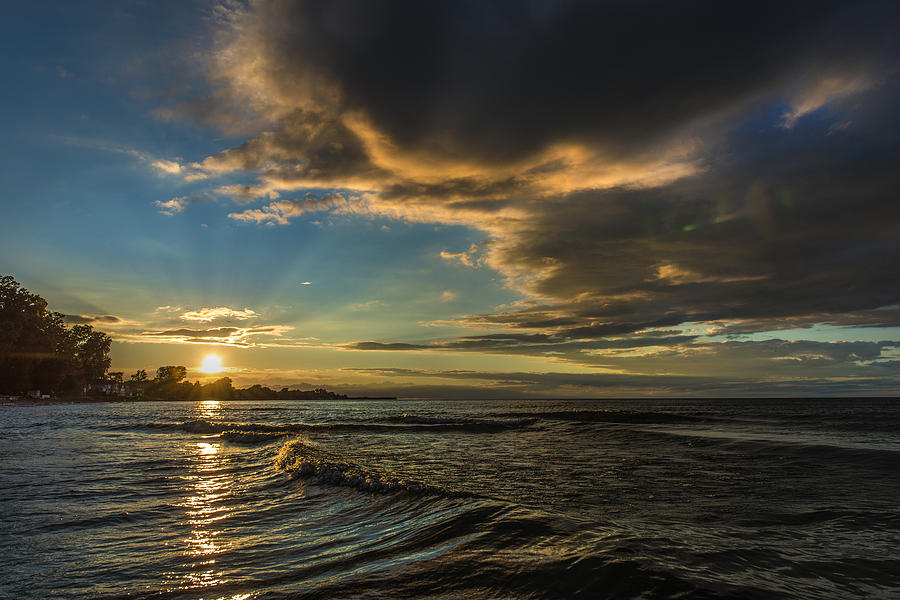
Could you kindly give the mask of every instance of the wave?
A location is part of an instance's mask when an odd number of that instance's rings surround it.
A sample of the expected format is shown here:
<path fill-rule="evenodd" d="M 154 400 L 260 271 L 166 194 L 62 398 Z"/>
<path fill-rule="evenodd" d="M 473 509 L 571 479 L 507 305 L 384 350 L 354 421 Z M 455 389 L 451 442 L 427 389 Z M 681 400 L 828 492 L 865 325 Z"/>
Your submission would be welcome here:
<path fill-rule="evenodd" d="M 353 488 L 367 493 L 388 493 L 405 492 L 422 495 L 460 496 L 469 494 L 454 493 L 437 486 L 400 478 L 386 474 L 379 474 L 336 455 L 306 441 L 296 439 L 288 442 L 280 449 L 275 459 L 276 467 L 290 473 L 303 477 L 313 477 L 321 484 Z"/>
<path fill-rule="evenodd" d="M 219 437 L 233 443 L 252 444 L 268 442 L 282 438 L 289 432 L 267 432 L 253 431 L 229 430 L 221 433 Z"/>
<path fill-rule="evenodd" d="M 759 457 L 768 455 L 776 458 L 782 466 L 789 461 L 802 461 L 814 465 L 827 465 L 831 468 L 844 467 L 852 464 L 871 468 L 895 470 L 900 456 L 900 447 L 883 447 L 856 445 L 843 445 L 839 437 L 828 442 L 823 441 L 784 437 L 753 437 L 753 434 L 738 434 L 726 431 L 709 432 L 689 431 L 653 431 L 654 435 L 673 436 L 681 438 L 688 437 L 690 446 L 694 448 L 706 447 Z"/>
<path fill-rule="evenodd" d="M 394 423 L 428 425 L 450 425 L 473 426 L 481 426 L 489 428 L 515 428 L 527 426 L 533 424 L 538 419 L 532 418 L 508 419 L 498 420 L 474 418 L 440 418 L 411 415 L 407 413 L 403 413 L 402 415 L 389 417 L 387 420 Z"/>
<path fill-rule="evenodd" d="M 177 427 L 189 433 L 214 434 L 221 434 L 228 431 L 239 432 L 272 433 L 286 434 L 290 431 L 283 426 L 259 424 L 255 423 L 228 423 L 222 422 L 218 423 L 209 421 L 204 419 L 196 419 L 198 420 L 186 421 Z"/>
<path fill-rule="evenodd" d="M 181 423 L 171 423 L 165 424 L 153 423 L 143 426 L 151 429 L 180 430 L 191 433 L 208 434 L 219 434 L 231 432 L 276 433 L 282 435 L 294 433 L 339 432 L 398 433 L 416 432 L 425 433 L 456 432 L 489 433 L 503 431 L 511 428 L 526 426 L 535 420 L 525 419 L 517 421 L 463 420 L 435 420 L 413 417 L 408 420 L 398 417 L 395 422 L 381 423 L 365 422 L 345 423 L 294 423 L 275 425 L 252 423 L 213 422 L 203 419 L 192 420 Z"/>
<path fill-rule="evenodd" d="M 681 423 L 709 421 L 711 419 L 688 415 L 671 413 L 644 411 L 616 410 L 572 410 L 568 411 L 522 412 L 504 413 L 504 417 L 514 418 L 586 422 L 620 423 L 629 424 L 660 424 Z"/>

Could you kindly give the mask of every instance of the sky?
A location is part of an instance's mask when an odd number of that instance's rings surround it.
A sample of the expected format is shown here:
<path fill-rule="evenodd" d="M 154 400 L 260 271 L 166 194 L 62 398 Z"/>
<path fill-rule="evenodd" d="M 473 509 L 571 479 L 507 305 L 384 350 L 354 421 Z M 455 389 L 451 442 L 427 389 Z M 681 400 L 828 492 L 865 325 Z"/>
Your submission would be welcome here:
<path fill-rule="evenodd" d="M 75 323 L 88 323 L 112 336 L 112 369 L 125 372 L 183 363 L 191 380 L 230 376 L 237 385 L 320 386 L 343 393 L 433 397 L 829 396 L 895 395 L 900 389 L 900 9 L 896 2 L 664 2 L 492 1 L 172 2 L 7 2 L 3 4 L 0 109 L 0 268 Z M 226 370 L 212 375 L 199 369 L 208 355 L 219 356 Z"/>

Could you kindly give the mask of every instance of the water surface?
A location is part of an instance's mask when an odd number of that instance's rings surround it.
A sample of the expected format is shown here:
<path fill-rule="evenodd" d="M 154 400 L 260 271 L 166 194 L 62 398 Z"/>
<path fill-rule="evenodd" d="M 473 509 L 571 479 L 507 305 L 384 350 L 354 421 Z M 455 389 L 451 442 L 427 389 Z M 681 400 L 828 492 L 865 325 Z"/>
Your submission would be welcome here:
<path fill-rule="evenodd" d="M 795 598 L 900 597 L 900 460 L 900 403 L 893 400 L 395 401 L 162 402 L 0 407 L 0 596 L 14 598 L 423 598 Z"/>

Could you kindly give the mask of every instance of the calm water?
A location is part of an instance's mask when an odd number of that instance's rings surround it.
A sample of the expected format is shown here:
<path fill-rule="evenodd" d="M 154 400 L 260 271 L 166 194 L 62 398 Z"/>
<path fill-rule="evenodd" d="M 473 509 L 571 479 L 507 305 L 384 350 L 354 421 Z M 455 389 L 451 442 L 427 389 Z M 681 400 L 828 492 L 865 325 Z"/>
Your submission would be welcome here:
<path fill-rule="evenodd" d="M 556 401 L 392 401 L 221 403 L 149 403 L 0 407 L 0 596 L 12 598 L 539 598 L 900 598 L 900 401 L 882 400 Z"/>

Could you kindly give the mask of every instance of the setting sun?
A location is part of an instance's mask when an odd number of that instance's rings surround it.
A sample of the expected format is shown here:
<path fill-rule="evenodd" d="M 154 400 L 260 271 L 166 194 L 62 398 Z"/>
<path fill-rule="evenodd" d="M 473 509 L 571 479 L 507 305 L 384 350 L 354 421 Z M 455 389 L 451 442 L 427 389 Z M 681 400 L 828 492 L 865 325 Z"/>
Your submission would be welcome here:
<path fill-rule="evenodd" d="M 207 355 L 203 360 L 200 370 L 206 373 L 217 373 L 224 370 L 221 358 L 216 355 Z"/>

